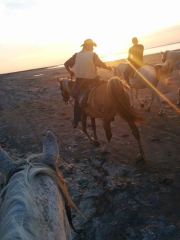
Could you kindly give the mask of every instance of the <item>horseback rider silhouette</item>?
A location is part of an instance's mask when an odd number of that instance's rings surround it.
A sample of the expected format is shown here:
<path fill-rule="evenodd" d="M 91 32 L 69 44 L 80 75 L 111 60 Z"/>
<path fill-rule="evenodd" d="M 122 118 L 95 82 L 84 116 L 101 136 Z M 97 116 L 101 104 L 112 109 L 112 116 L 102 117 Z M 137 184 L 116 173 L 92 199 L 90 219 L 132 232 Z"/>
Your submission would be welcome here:
<path fill-rule="evenodd" d="M 73 90 L 75 96 L 74 109 L 74 113 L 73 128 L 77 128 L 78 122 L 81 121 L 81 107 L 79 106 L 78 99 L 79 94 L 82 88 L 86 88 L 87 87 L 91 84 L 100 81 L 99 76 L 98 76 L 96 67 L 98 67 L 106 69 L 111 71 L 112 68 L 101 61 L 97 54 L 93 52 L 93 47 L 95 47 L 98 45 L 91 39 L 86 39 L 82 45 L 81 44 L 82 49 L 80 52 L 76 53 L 68 60 L 63 64 L 69 73 L 70 73 L 71 79 L 74 75 L 76 80 L 75 86 Z M 71 69 L 74 65 L 75 67 L 75 72 Z"/>
<path fill-rule="evenodd" d="M 144 46 L 142 44 L 138 44 L 138 40 L 135 36 L 132 40 L 133 45 L 129 50 L 128 55 L 128 59 L 129 63 L 125 70 L 124 70 L 123 74 L 123 78 L 128 84 L 129 86 L 129 78 L 131 74 L 132 74 L 134 70 L 144 65 L 143 56 Z"/>

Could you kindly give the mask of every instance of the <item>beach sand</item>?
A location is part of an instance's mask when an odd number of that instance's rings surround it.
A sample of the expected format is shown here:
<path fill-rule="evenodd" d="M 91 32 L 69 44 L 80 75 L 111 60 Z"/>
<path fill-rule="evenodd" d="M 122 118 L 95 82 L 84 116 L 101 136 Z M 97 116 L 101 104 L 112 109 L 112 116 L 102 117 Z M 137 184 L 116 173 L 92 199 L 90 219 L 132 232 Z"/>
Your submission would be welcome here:
<path fill-rule="evenodd" d="M 60 168 L 64 177 L 68 182 L 68 187 L 70 194 L 87 221 L 77 215 L 74 221 L 75 227 L 84 229 L 81 234 L 73 234 L 73 239 L 99 240 L 138 239 L 179 239 L 180 229 L 180 210 L 179 206 L 180 192 L 180 115 L 161 98 L 165 113 L 163 117 L 158 116 L 159 108 L 156 98 L 152 106 L 151 113 L 139 108 L 139 104 L 135 101 L 136 111 L 147 119 L 146 123 L 138 126 L 147 159 L 146 163 L 138 166 L 134 161 L 138 153 L 138 146 L 126 122 L 117 116 L 112 124 L 112 139 L 108 154 L 101 155 L 100 150 L 106 139 L 101 120 L 97 118 L 97 133 L 101 147 L 94 148 L 82 132 L 80 123 L 78 129 L 73 129 L 70 122 L 73 117 L 73 110 L 71 105 L 64 105 L 56 77 L 67 77 L 68 73 L 64 68 L 44 69 L 46 68 L 0 75 L 0 134 L 0 144 L 8 153 L 16 158 L 24 158 L 33 153 L 38 153 L 42 151 L 42 144 L 46 131 L 50 131 L 57 136 L 61 159 Z M 180 77 L 176 69 L 166 83 L 162 76 L 157 89 L 166 96 L 175 106 Z M 144 56 L 145 62 L 155 64 L 161 62 L 161 53 Z M 140 98 L 147 105 L 150 99 L 150 92 L 147 88 L 139 91 Z M 99 68 L 98 72 L 102 79 L 108 80 L 114 73 Z M 119 62 L 125 62 L 125 59 L 106 63 L 115 67 Z M 92 134 L 91 126 L 88 119 L 88 131 Z"/>

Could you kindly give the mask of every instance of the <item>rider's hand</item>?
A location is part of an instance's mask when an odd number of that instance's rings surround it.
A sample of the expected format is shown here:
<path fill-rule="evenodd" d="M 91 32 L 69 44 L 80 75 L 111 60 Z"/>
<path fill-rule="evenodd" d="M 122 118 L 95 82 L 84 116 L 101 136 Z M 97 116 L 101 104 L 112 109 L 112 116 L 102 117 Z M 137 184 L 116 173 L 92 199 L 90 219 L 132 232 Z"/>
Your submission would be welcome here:
<path fill-rule="evenodd" d="M 112 67 L 110 66 L 108 66 L 108 70 L 111 71 L 112 71 Z"/>
<path fill-rule="evenodd" d="M 73 71 L 71 69 L 69 72 L 72 79 L 74 75 L 75 75 Z"/>

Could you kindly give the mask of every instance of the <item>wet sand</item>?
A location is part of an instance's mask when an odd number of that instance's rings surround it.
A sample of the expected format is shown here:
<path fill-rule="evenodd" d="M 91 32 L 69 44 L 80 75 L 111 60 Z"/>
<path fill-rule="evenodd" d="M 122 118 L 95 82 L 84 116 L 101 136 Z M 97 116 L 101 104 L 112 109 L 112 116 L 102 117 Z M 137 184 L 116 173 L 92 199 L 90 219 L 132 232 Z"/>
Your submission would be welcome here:
<path fill-rule="evenodd" d="M 82 234 L 73 234 L 73 240 L 85 239 L 90 240 L 146 239 L 175 240 L 180 238 L 180 210 L 179 206 L 180 192 L 180 115 L 165 101 L 161 99 L 166 114 L 162 117 L 158 116 L 159 107 L 155 99 L 150 113 L 139 107 L 138 103 L 135 101 L 136 110 L 147 119 L 146 123 L 138 126 L 147 159 L 146 163 L 138 166 L 134 161 L 138 152 L 138 146 L 126 122 L 117 116 L 112 124 L 112 132 L 113 136 L 108 154 L 103 155 L 99 152 L 106 140 L 101 120 L 97 118 L 97 132 L 101 147 L 93 148 L 81 130 L 81 123 L 75 131 L 70 124 L 73 117 L 73 110 L 71 105 L 65 105 L 60 94 L 59 86 L 56 77 L 67 77 L 68 74 L 65 69 L 44 69 L 46 68 L 0 75 L 0 127 L 1 131 L 0 138 L 0 144 L 8 153 L 16 158 L 24 158 L 33 153 L 38 153 L 42 151 L 42 144 L 46 131 L 50 131 L 57 136 L 61 159 L 60 168 L 64 177 L 68 182 L 68 188 L 73 199 L 87 220 L 87 222 L 79 216 L 74 219 L 75 226 L 83 229 Z M 180 77 L 176 69 L 166 84 L 162 76 L 157 89 L 166 96 L 172 103 L 176 104 L 177 93 Z M 144 56 L 146 63 L 155 64 L 161 62 L 161 53 Z M 150 93 L 148 89 L 140 90 L 140 99 L 147 105 L 150 99 Z M 112 77 L 113 73 L 99 68 L 98 72 L 102 79 L 107 80 Z M 114 66 L 125 60 L 117 60 L 106 64 Z M 91 126 L 88 119 L 88 131 L 92 134 Z"/>

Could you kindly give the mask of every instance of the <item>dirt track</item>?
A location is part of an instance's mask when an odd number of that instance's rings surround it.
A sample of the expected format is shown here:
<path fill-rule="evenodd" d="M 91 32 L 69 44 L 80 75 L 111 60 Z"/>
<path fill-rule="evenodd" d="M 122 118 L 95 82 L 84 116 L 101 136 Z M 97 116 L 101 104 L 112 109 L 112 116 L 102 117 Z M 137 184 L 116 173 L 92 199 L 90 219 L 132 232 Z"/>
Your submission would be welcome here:
<path fill-rule="evenodd" d="M 40 69 L 22 72 L 0 75 L 0 113 L 0 145 L 11 155 L 18 158 L 26 157 L 33 153 L 41 152 L 43 139 L 47 130 L 53 132 L 57 138 L 62 159 L 60 168 L 65 179 L 69 182 L 68 188 L 74 201 L 87 219 L 87 221 L 78 216 L 74 220 L 74 225 L 83 229 L 82 234 L 73 234 L 75 240 L 83 239 L 88 240 L 108 240 L 139 239 L 149 240 L 153 239 L 166 240 L 180 240 L 180 130 L 180 115 L 162 99 L 165 114 L 163 117 L 158 116 L 159 106 L 155 99 L 151 112 L 146 112 L 136 104 L 137 111 L 146 117 L 147 121 L 145 125 L 139 125 L 140 134 L 147 159 L 146 163 L 138 166 L 134 161 L 138 152 L 138 146 L 126 122 L 117 116 L 112 124 L 112 132 L 113 136 L 108 154 L 101 156 L 100 149 L 91 146 L 88 140 L 81 131 L 81 124 L 77 130 L 72 129 L 71 122 L 73 115 L 72 106 L 63 103 L 56 77 L 67 76 L 65 69 Z M 179 73 L 175 71 L 166 85 L 162 77 L 158 86 L 158 90 L 176 105 L 177 91 L 179 84 Z M 97 132 L 101 147 L 105 142 L 105 135 L 100 119 L 97 119 Z M 160 54 L 145 56 L 145 61 L 152 64 L 160 62 Z M 150 98 L 149 90 L 141 90 L 140 95 L 146 106 Z M 100 76 L 105 79 L 111 78 L 112 74 L 104 70 L 99 70 Z M 90 124 L 87 129 L 92 133 Z M 115 66 L 118 61 L 110 63 Z"/>

